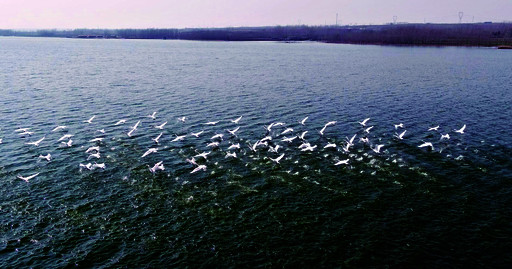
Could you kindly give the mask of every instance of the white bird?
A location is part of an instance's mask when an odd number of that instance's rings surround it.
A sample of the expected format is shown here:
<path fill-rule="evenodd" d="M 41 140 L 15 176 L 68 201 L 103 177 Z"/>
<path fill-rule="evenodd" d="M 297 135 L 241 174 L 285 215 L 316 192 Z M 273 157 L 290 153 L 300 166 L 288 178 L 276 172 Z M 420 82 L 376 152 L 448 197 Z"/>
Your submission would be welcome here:
<path fill-rule="evenodd" d="M 61 142 L 61 144 L 63 144 L 68 147 L 71 147 L 72 146 L 73 140 L 71 139 L 69 139 L 68 142 Z"/>
<path fill-rule="evenodd" d="M 403 132 L 399 134 L 395 133 L 395 137 L 401 140 L 403 140 L 403 136 L 404 136 L 407 130 L 404 130 Z"/>
<path fill-rule="evenodd" d="M 80 163 L 79 166 L 81 171 L 82 168 L 86 168 L 86 169 L 90 170 L 92 169 L 92 165 L 93 164 L 89 163 L 85 165 Z"/>
<path fill-rule="evenodd" d="M 168 122 L 167 121 L 163 123 L 160 125 L 154 127 L 158 129 L 163 129 L 163 128 Z"/>
<path fill-rule="evenodd" d="M 201 170 L 206 171 L 206 167 L 207 169 L 206 165 L 200 165 L 198 166 L 194 169 L 193 170 L 192 172 L 191 170 L 191 174 L 197 172 Z"/>
<path fill-rule="evenodd" d="M 163 164 L 163 161 L 161 161 L 157 163 L 151 168 L 149 168 L 150 172 L 152 173 L 156 173 L 156 171 L 161 170 L 165 170 L 165 168 Z"/>
<path fill-rule="evenodd" d="M 20 129 L 16 129 L 15 132 L 26 132 L 32 128 L 18 128 Z"/>
<path fill-rule="evenodd" d="M 29 135 L 30 136 L 34 134 L 34 132 L 26 131 L 23 132 L 18 134 L 21 136 Z"/>
<path fill-rule="evenodd" d="M 295 131 L 292 129 L 294 128 L 288 128 L 284 130 L 281 134 L 282 135 L 286 134 L 287 133 Z"/>
<path fill-rule="evenodd" d="M 349 159 L 344 159 L 346 160 L 341 160 L 335 163 L 334 165 L 336 166 L 344 164 L 346 165 L 347 163 L 348 165 Z"/>
<path fill-rule="evenodd" d="M 255 142 L 254 145 L 250 146 L 250 143 L 249 145 L 252 151 L 256 151 L 256 147 L 260 146 L 258 145 L 268 146 L 268 142 L 267 141 L 263 142 L 260 141 L 262 140 L 259 140 Z"/>
<path fill-rule="evenodd" d="M 187 135 L 184 135 L 180 136 L 176 136 L 176 138 L 175 138 L 170 142 L 174 142 L 184 140 L 184 139 L 186 136 Z"/>
<path fill-rule="evenodd" d="M 238 123 L 242 118 L 244 116 L 241 116 L 236 119 L 234 120 L 231 120 L 232 123 L 238 124 Z"/>
<path fill-rule="evenodd" d="M 68 127 L 66 126 L 59 126 L 55 127 L 52 131 L 53 132 L 65 129 L 66 128 Z"/>
<path fill-rule="evenodd" d="M 127 120 L 126 119 L 122 119 L 120 120 L 113 125 L 117 125 L 115 126 L 126 123 Z"/>
<path fill-rule="evenodd" d="M 137 129 L 141 122 L 140 120 L 138 121 L 137 122 L 132 128 L 133 129 Z"/>
<path fill-rule="evenodd" d="M 348 144 L 350 144 L 350 146 L 352 146 L 355 139 L 357 135 L 358 134 L 354 134 L 351 138 L 351 139 L 346 138 L 348 139 L 346 139 Z"/>
<path fill-rule="evenodd" d="M 348 142 L 347 143 L 344 147 L 341 148 L 346 152 L 349 152 L 350 147 L 353 145 L 354 144 L 352 144 Z"/>
<path fill-rule="evenodd" d="M 219 142 L 212 142 L 208 144 L 207 143 L 207 147 L 218 147 L 219 146 Z"/>
<path fill-rule="evenodd" d="M 374 149 L 373 147 L 372 150 L 376 153 L 380 153 L 381 148 L 385 145 L 381 144 L 380 145 L 376 145 Z"/>
<path fill-rule="evenodd" d="M 46 138 L 44 137 L 42 138 L 41 139 L 34 142 L 25 143 L 25 144 L 30 145 L 39 146 L 39 144 Z"/>
<path fill-rule="evenodd" d="M 433 150 L 434 150 L 433 144 L 430 142 L 425 142 L 418 146 L 420 148 L 426 147 L 430 147 L 432 151 Z"/>
<path fill-rule="evenodd" d="M 67 134 L 63 136 L 57 141 L 61 141 L 67 139 L 71 137 L 73 137 L 73 135 L 69 134 Z"/>
<path fill-rule="evenodd" d="M 398 123 L 400 124 L 394 124 L 395 130 L 399 128 L 404 128 L 404 127 L 403 123 Z"/>
<path fill-rule="evenodd" d="M 363 137 L 359 139 L 361 140 L 360 141 L 364 143 L 369 143 L 369 138 L 367 137 Z"/>
<path fill-rule="evenodd" d="M 301 149 L 301 151 L 315 151 L 313 150 L 317 148 L 317 145 L 313 146 L 309 146 L 305 148 Z"/>
<path fill-rule="evenodd" d="M 32 175 L 31 176 L 23 177 L 19 175 L 18 174 L 17 178 L 23 180 L 28 183 L 29 181 L 30 180 L 34 178 L 40 174 L 38 173 Z"/>
<path fill-rule="evenodd" d="M 260 142 L 271 141 L 272 139 L 272 137 L 271 136 L 268 136 L 264 137 L 264 138 L 260 140 Z"/>
<path fill-rule="evenodd" d="M 443 134 L 445 135 L 441 134 L 441 138 L 439 139 L 443 140 L 444 139 L 449 140 L 450 139 L 450 135 L 447 133 L 448 134 Z"/>
<path fill-rule="evenodd" d="M 95 138 L 89 141 L 90 142 L 100 142 L 105 138 Z"/>
<path fill-rule="evenodd" d="M 235 133 L 241 128 L 239 127 L 236 128 L 232 130 L 226 130 L 227 132 L 234 136 L 236 136 Z"/>
<path fill-rule="evenodd" d="M 95 117 L 96 116 L 92 116 L 89 120 L 83 122 L 85 122 L 91 124 L 93 120 Z"/>
<path fill-rule="evenodd" d="M 292 137 L 287 138 L 289 137 L 285 137 L 281 140 L 284 142 L 286 142 L 290 143 L 298 137 L 296 136 Z"/>
<path fill-rule="evenodd" d="M 264 127 L 268 132 L 270 132 L 272 127 L 274 126 L 274 123 L 269 124 L 268 126 Z"/>
<path fill-rule="evenodd" d="M 235 149 L 240 149 L 240 145 L 238 142 L 237 144 L 233 144 L 228 147 L 228 150 Z"/>
<path fill-rule="evenodd" d="M 91 154 L 89 155 L 87 159 L 88 160 L 92 159 L 90 158 L 95 158 L 99 159 L 101 157 L 99 152 L 95 152 L 97 153 Z"/>
<path fill-rule="evenodd" d="M 179 120 L 177 121 L 185 122 L 186 118 L 187 117 L 182 117 L 177 119 Z"/>
<path fill-rule="evenodd" d="M 456 130 L 454 130 L 454 132 L 462 134 L 464 134 L 464 131 L 466 127 L 465 123 L 460 129 Z"/>
<path fill-rule="evenodd" d="M 46 159 L 48 162 L 51 161 L 51 155 L 49 152 L 46 156 L 40 155 L 39 158 L 42 159 Z"/>
<path fill-rule="evenodd" d="M 151 148 L 149 149 L 140 157 L 143 158 L 152 153 L 154 153 L 158 151 L 158 148 Z"/>
<path fill-rule="evenodd" d="M 151 113 L 153 114 L 146 116 L 154 120 L 156 119 L 156 113 L 158 112 L 156 112 Z"/>
<path fill-rule="evenodd" d="M 99 132 L 103 134 L 105 134 L 105 129 L 99 129 L 101 130 L 96 130 Z"/>
<path fill-rule="evenodd" d="M 0 144 L 2 144 L 2 139 L 0 137 Z"/>
<path fill-rule="evenodd" d="M 136 130 L 140 123 L 140 119 L 131 129 L 127 134 L 130 138 L 131 137 L 133 132 Z"/>
<path fill-rule="evenodd" d="M 365 126 L 366 126 L 367 121 L 371 119 L 369 118 L 364 119 L 363 121 L 359 122 L 360 125 Z"/>
<path fill-rule="evenodd" d="M 204 124 L 206 125 L 215 125 L 220 121 L 211 121 L 206 123 Z"/>
<path fill-rule="evenodd" d="M 105 167 L 107 166 L 103 163 L 100 164 L 96 163 L 92 165 L 92 169 L 98 168 L 103 169 L 107 168 Z"/>
<path fill-rule="evenodd" d="M 193 157 L 189 159 L 186 159 L 187 162 L 193 165 L 198 165 L 196 162 L 194 157 Z"/>
<path fill-rule="evenodd" d="M 211 152 L 211 151 L 209 152 L 203 152 L 194 156 L 194 158 L 197 157 L 204 157 L 202 158 L 207 159 L 207 154 L 208 156 Z"/>
<path fill-rule="evenodd" d="M 370 131 L 374 126 L 371 126 L 367 128 L 364 130 L 364 132 L 369 133 Z"/>
<path fill-rule="evenodd" d="M 274 128 L 276 126 L 283 126 L 286 124 L 283 122 L 278 122 L 273 124 Z"/>
<path fill-rule="evenodd" d="M 269 152 L 279 153 L 278 152 L 279 147 L 280 149 L 280 145 L 275 145 L 274 147 L 270 146 L 269 147 Z"/>
<path fill-rule="evenodd" d="M 89 147 L 86 151 L 86 153 L 90 153 L 88 152 L 94 151 L 98 152 L 100 151 L 100 147 L 99 146 L 95 146 L 93 147 Z"/>
<path fill-rule="evenodd" d="M 237 158 L 236 152 L 231 153 L 227 152 L 225 158 L 230 158 L 228 157 Z"/>
<path fill-rule="evenodd" d="M 274 162 L 276 163 L 280 163 L 278 162 L 283 158 L 285 154 L 284 153 L 282 154 L 278 157 L 274 159 L 270 158 L 269 159 Z"/>
<path fill-rule="evenodd" d="M 304 140 L 305 139 L 305 135 L 309 132 L 308 131 L 304 131 L 304 133 L 303 131 L 299 137 L 299 139 Z"/>
<path fill-rule="evenodd" d="M 438 125 L 434 127 L 431 127 L 427 130 L 430 131 L 437 131 L 440 126 Z"/>
<path fill-rule="evenodd" d="M 159 144 L 159 140 L 163 134 L 162 131 L 156 138 L 152 138 L 152 139 L 155 143 Z"/>
<path fill-rule="evenodd" d="M 223 134 L 217 134 L 215 135 L 210 138 L 211 140 L 219 138 L 222 140 L 223 140 Z"/>
<path fill-rule="evenodd" d="M 131 137 L 133 133 L 136 129 L 132 129 L 126 134 L 130 137 Z"/>
<path fill-rule="evenodd" d="M 196 137 L 196 138 L 200 136 L 198 135 L 200 135 L 205 131 L 201 131 L 196 133 L 191 133 L 191 135 Z"/>
<path fill-rule="evenodd" d="M 325 130 L 328 126 L 336 124 L 336 121 L 331 121 L 327 123 L 326 123 L 322 129 L 320 130 L 320 134 L 323 135 Z"/>
<path fill-rule="evenodd" d="M 324 149 L 329 148 L 336 148 L 336 144 L 334 143 L 328 143 L 325 147 L 324 145 Z"/>
<path fill-rule="evenodd" d="M 298 148 L 301 149 L 312 146 L 309 144 L 311 143 L 307 143 L 306 142 L 302 143 Z"/>
<path fill-rule="evenodd" d="M 302 121 L 299 122 L 303 125 L 305 125 L 305 123 L 308 118 L 309 117 L 305 117 Z"/>

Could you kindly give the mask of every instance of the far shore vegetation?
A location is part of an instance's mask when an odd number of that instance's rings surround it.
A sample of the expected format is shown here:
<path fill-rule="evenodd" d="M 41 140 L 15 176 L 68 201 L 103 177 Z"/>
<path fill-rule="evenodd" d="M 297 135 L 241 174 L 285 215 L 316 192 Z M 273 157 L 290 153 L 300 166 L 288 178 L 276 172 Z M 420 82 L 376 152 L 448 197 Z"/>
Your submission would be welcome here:
<path fill-rule="evenodd" d="M 335 43 L 362 44 L 448 46 L 512 46 L 512 23 L 487 23 L 437 24 L 399 24 L 377 25 L 343 26 L 328 25 L 324 26 L 309 26 L 303 25 L 285 26 L 248 27 L 208 28 L 162 29 L 84 29 L 62 30 L 53 29 L 39 30 L 18 30 L 0 29 L 0 36 L 49 37 L 74 38 L 107 38 L 130 39 L 156 39 L 189 40 L 230 41 L 281 41 L 285 42 L 306 41 L 313 41 Z"/>

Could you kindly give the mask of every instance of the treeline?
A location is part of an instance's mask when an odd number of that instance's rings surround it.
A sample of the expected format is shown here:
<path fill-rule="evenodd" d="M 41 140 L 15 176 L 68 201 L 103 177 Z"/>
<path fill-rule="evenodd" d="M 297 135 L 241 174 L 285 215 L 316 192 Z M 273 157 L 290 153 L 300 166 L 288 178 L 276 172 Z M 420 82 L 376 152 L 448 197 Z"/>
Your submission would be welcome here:
<path fill-rule="evenodd" d="M 426 45 L 492 46 L 503 45 L 512 45 L 512 23 L 476 23 L 474 24 L 401 24 L 354 26 L 284 26 L 262 27 L 212 28 L 176 29 L 90 29 L 25 31 L 9 30 L 0 30 L 0 36 L 54 37 L 77 38 L 111 38 L 134 39 L 171 39 L 194 40 L 241 41 L 313 41 L 337 43 L 368 44 Z"/>

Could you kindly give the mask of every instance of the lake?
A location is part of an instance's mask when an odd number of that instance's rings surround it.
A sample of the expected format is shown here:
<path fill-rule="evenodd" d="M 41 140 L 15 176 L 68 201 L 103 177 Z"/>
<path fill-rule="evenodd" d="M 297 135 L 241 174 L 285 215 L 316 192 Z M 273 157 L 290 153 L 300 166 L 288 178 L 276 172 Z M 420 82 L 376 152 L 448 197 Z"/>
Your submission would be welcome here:
<path fill-rule="evenodd" d="M 509 251 L 512 246 L 512 120 L 512 53 L 489 48 L 365 46 L 315 43 L 239 42 L 205 42 L 150 40 L 97 40 L 1 37 L 0 48 L 0 268 L 116 267 L 132 268 L 177 267 L 464 267 L 503 268 L 512 265 Z M 149 171 L 159 161 L 165 170 Z M 105 168 L 93 168 L 87 164 L 105 164 Z M 425 142 L 431 142 L 433 147 L 418 147 Z M 142 158 L 150 147 L 157 150 Z M 203 164 L 207 170 L 192 171 Z M 53 131 L 59 124 L 67 128 Z M 38 146 L 27 144 L 41 140 Z M 31 128 L 24 135 L 21 128 Z M 451 139 L 440 139 L 448 133 Z M 41 157 L 51 154 L 49 161 Z M 33 175 L 27 182 L 21 179 Z"/>

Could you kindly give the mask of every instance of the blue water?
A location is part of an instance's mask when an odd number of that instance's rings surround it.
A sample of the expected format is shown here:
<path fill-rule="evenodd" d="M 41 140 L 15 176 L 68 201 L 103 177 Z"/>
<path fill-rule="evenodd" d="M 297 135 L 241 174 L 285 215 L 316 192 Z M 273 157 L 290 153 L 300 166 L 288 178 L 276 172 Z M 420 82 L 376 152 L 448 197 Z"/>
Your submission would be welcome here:
<path fill-rule="evenodd" d="M 512 55 L 508 51 L 483 48 L 361 46 L 313 43 L 148 41 L 142 40 L 90 40 L 31 38 L 0 38 L 0 237 L 0 268 L 103 267 L 306 267 L 506 267 L 511 265 L 512 201 L 511 103 Z M 312 152 L 299 151 L 302 141 L 282 142 L 283 137 L 298 135 L 307 130 L 306 141 L 318 147 Z M 195 166 L 185 161 L 198 153 L 211 151 L 207 160 L 195 158 L 208 169 L 191 174 Z M 265 145 L 253 151 L 249 147 L 269 134 L 271 146 L 280 145 L 279 153 L 269 152 Z M 87 148 L 100 145 L 101 158 L 88 160 Z M 225 135 L 218 148 L 206 147 L 216 133 Z M 65 147 L 56 140 L 65 134 L 72 134 L 72 147 Z M 106 169 L 80 169 L 78 164 L 105 163 Z M 162 160 L 166 170 L 153 174 L 147 168 Z M 355 143 L 347 154 L 341 147 L 356 133 Z M 287 123 L 268 132 L 263 127 L 277 121 Z M 15 129 L 29 127 L 33 135 L 20 136 Z M 322 136 L 318 132 L 328 121 L 336 121 Z M 433 142 L 434 150 L 417 147 L 424 141 Z M 27 183 L 16 177 L 40 173 Z M 358 122 L 368 117 L 369 135 Z M 130 127 L 140 120 L 140 127 L 129 137 Z M 148 148 L 159 148 L 157 152 L 141 158 Z M 393 134 L 407 130 L 403 140 L 396 139 Z M 38 147 L 25 144 L 45 137 Z M 237 152 L 237 159 L 225 158 L 227 152 Z M 188 135 L 183 141 L 170 142 L 178 135 Z M 232 143 L 240 143 L 241 149 L 227 150 Z M 58 125 L 67 125 L 64 131 L 51 132 Z M 163 132 L 159 145 L 150 140 Z M 239 126 L 235 137 L 225 131 Z M 334 166 L 337 161 L 348 159 L 348 165 Z M 371 149 L 378 144 L 384 145 L 378 154 Z M 440 135 L 448 133 L 452 139 L 440 141 Z M 464 135 L 453 132 L 466 124 Z M 51 162 L 37 157 L 51 153 Z M 279 164 L 270 160 L 285 153 Z M 153 127 L 167 121 L 163 131 Z M 238 125 L 229 121 L 243 115 Z M 404 129 L 394 130 L 397 123 L 404 123 Z M 114 125 L 119 119 L 127 119 L 126 124 Z M 198 139 L 189 134 L 203 130 Z M 358 141 L 366 135 L 371 144 Z M 338 147 L 324 149 L 329 141 Z M 294 128 L 293 132 L 281 135 L 286 128 Z M 439 131 L 426 131 L 439 124 Z M 156 120 L 146 117 L 156 111 Z M 210 121 L 221 121 L 215 125 L 204 125 Z M 103 138 L 102 142 L 89 142 L 95 138 Z M 95 115 L 91 124 L 83 122 Z M 308 115 L 305 125 L 298 123 Z"/>

